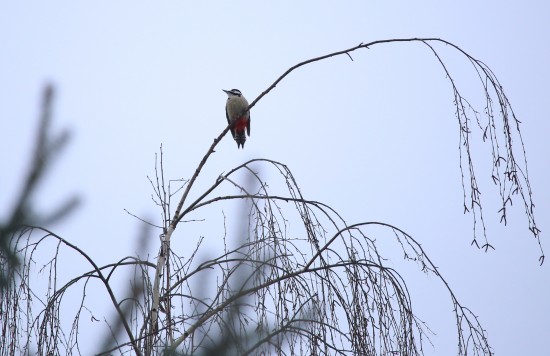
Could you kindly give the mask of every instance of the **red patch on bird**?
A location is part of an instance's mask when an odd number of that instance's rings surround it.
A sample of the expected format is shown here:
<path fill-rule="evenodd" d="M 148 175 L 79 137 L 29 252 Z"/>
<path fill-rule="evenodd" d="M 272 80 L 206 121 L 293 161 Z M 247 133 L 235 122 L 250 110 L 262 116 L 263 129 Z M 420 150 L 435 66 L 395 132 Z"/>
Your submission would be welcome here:
<path fill-rule="evenodd" d="M 243 117 L 243 118 L 238 119 L 235 124 L 235 129 L 237 132 L 241 132 L 244 131 L 247 126 L 248 119 L 247 121 L 247 119 Z"/>

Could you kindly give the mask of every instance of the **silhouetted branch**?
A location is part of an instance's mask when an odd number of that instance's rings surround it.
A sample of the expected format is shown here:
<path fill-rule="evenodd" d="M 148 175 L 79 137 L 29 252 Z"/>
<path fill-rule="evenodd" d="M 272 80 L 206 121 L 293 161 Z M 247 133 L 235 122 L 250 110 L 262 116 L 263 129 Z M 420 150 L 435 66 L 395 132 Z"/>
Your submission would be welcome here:
<path fill-rule="evenodd" d="M 537 240 L 541 252 L 540 263 L 544 263 L 544 253 L 540 240 L 540 232 L 535 221 L 531 186 L 529 181 L 525 148 L 519 126 L 520 122 L 516 117 L 509 101 L 503 90 L 502 86 L 493 72 L 485 63 L 476 59 L 458 46 L 448 41 L 437 38 L 403 38 L 372 41 L 365 44 L 361 43 L 354 47 L 303 61 L 289 68 L 249 105 L 249 110 L 254 106 L 292 72 L 301 67 L 315 62 L 342 55 L 350 56 L 350 53 L 360 49 L 369 49 L 375 45 L 392 43 L 409 42 L 419 42 L 428 46 L 442 66 L 452 86 L 456 110 L 455 114 L 459 122 L 459 127 L 462 143 L 459 148 L 460 156 L 460 165 L 464 195 L 464 212 L 472 212 L 474 225 L 474 239 L 471 243 L 486 250 L 495 248 L 488 242 L 480 198 L 480 191 L 477 183 L 470 145 L 471 131 L 469 125 L 470 118 L 466 111 L 472 108 L 483 134 L 484 140 L 489 137 L 492 145 L 493 167 L 492 180 L 499 185 L 502 206 L 499 212 L 501 216 L 500 222 L 506 223 L 506 205 L 512 202 L 512 196 L 519 193 L 523 202 L 525 213 L 528 219 L 528 226 L 529 230 Z M 487 121 L 486 125 L 481 125 L 477 112 L 460 93 L 453 78 L 433 44 L 443 44 L 454 48 L 470 62 L 477 73 L 485 94 L 487 105 L 485 110 Z M 512 145 L 514 133 L 518 135 L 522 165 L 517 163 Z M 502 120 L 503 136 L 499 139 L 496 129 L 495 112 L 499 113 Z M 463 162 L 463 153 L 467 164 L 469 179 L 469 195 L 466 190 Z M 481 224 L 482 234 L 485 242 L 481 247 L 477 241 L 477 224 Z M 495 111 L 491 90 L 496 94 L 498 104 Z M 501 153 L 500 140 L 504 140 L 505 152 Z M 499 170 L 502 161 L 506 164 L 505 171 Z M 466 202 L 468 194 L 470 201 Z"/>

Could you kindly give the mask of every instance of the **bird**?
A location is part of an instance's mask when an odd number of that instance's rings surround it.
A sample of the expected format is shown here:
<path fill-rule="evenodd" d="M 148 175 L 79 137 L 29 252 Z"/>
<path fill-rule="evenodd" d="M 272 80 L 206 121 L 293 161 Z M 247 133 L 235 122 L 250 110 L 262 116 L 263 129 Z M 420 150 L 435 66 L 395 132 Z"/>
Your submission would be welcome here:
<path fill-rule="evenodd" d="M 239 148 L 244 148 L 245 140 L 246 142 L 245 129 L 247 135 L 250 136 L 250 113 L 248 109 L 249 104 L 239 89 L 223 90 L 228 96 L 226 104 L 226 117 L 228 122 L 231 126 L 231 133 Z"/>

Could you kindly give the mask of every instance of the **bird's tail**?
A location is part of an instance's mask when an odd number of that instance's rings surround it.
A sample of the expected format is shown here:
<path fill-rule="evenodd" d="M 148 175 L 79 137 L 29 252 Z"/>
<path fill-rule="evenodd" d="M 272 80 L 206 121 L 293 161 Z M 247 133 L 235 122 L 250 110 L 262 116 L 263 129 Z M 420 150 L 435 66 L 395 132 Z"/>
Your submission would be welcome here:
<path fill-rule="evenodd" d="M 237 142 L 238 148 L 244 148 L 244 146 L 246 139 L 245 132 L 244 130 L 240 132 L 236 132 L 236 133 L 234 136 L 235 141 Z"/>

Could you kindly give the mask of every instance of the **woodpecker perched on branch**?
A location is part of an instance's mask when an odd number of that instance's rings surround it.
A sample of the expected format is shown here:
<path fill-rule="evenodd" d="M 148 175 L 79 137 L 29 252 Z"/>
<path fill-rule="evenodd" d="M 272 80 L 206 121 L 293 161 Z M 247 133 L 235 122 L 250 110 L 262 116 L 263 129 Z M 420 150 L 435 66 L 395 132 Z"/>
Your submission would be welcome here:
<path fill-rule="evenodd" d="M 223 90 L 228 96 L 226 104 L 226 116 L 228 123 L 232 125 L 231 130 L 232 135 L 238 146 L 238 148 L 243 147 L 246 140 L 245 129 L 246 127 L 246 134 L 250 137 L 250 114 L 248 110 L 249 103 L 238 89 L 232 89 L 230 90 Z"/>

